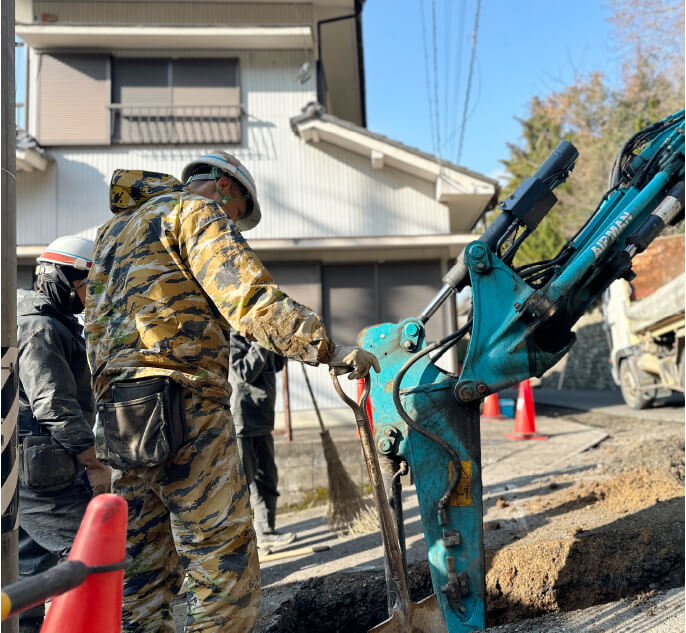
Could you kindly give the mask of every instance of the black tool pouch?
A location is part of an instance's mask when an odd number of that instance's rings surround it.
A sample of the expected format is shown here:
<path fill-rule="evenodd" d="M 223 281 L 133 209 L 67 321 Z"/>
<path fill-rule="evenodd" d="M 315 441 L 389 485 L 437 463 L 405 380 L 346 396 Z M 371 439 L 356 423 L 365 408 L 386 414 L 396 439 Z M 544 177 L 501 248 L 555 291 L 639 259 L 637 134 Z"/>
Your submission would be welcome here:
<path fill-rule="evenodd" d="M 54 443 L 49 435 L 29 435 L 22 438 L 19 448 L 19 475 L 22 486 L 34 492 L 44 493 L 55 492 L 63 489 L 70 485 L 77 476 L 78 468 L 75 460 L 60 444 Z"/>
<path fill-rule="evenodd" d="M 98 404 L 98 409 L 105 436 L 110 464 L 116 468 L 123 470 L 134 468 L 158 466 L 174 455 L 185 441 L 185 418 L 183 402 L 183 393 L 182 388 L 167 377 L 114 382 L 111 386 L 112 402 Z"/>

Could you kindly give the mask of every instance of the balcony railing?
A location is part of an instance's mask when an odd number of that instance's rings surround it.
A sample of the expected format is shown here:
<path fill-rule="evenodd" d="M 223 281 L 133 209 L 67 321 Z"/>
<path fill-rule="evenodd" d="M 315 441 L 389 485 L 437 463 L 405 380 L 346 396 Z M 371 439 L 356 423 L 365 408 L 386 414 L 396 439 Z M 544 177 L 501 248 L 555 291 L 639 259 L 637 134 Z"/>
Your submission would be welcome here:
<path fill-rule="evenodd" d="M 204 105 L 200 106 L 182 105 L 165 105 L 161 106 L 110 104 L 111 116 L 112 144 L 170 144 L 239 143 L 241 138 L 241 125 L 242 105 Z"/>

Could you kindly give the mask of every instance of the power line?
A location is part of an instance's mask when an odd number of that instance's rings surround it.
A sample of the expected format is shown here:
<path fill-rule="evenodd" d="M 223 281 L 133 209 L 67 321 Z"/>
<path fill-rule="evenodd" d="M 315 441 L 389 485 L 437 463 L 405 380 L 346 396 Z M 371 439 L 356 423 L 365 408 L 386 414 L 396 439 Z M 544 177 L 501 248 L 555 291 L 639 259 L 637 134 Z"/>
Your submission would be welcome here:
<path fill-rule="evenodd" d="M 455 147 L 459 130 L 457 123 L 458 113 L 457 105 L 461 84 L 462 59 L 463 47 L 463 39 L 465 19 L 465 9 L 468 2 L 464 1 L 459 3 L 460 10 L 453 38 L 454 44 L 452 54 L 449 59 L 456 59 L 455 67 L 449 71 L 448 76 L 453 82 L 450 90 L 446 87 L 446 131 L 444 141 L 443 153 L 451 155 L 455 152 L 449 148 Z M 448 101 L 448 95 L 452 98 Z"/>
<path fill-rule="evenodd" d="M 450 53 L 451 46 L 450 31 L 452 16 L 452 8 L 454 3 L 449 1 L 445 4 L 446 12 L 443 22 L 443 41 L 445 49 L 444 73 L 446 77 L 446 81 L 443 99 L 444 125 L 443 129 L 444 135 L 444 139 L 449 133 L 449 117 L 450 111 L 448 98 L 451 91 L 452 65 L 452 57 Z"/>
<path fill-rule="evenodd" d="M 441 160 L 441 145 L 440 124 L 439 107 L 438 84 L 438 51 L 436 16 L 436 0 L 432 0 L 432 26 L 433 48 L 434 83 L 434 103 L 435 111 L 436 133 L 436 152 L 439 164 Z"/>
<path fill-rule="evenodd" d="M 467 115 L 469 99 L 470 95 L 474 64 L 476 52 L 477 37 L 481 2 L 482 0 L 477 0 L 477 5 L 476 10 L 474 27 L 472 33 L 472 42 L 470 62 L 465 99 L 461 129 L 456 162 L 459 164 L 461 158 Z"/>
<path fill-rule="evenodd" d="M 424 17 L 424 9 L 423 0 L 419 0 L 421 25 L 424 59 L 425 73 L 426 91 L 430 122 L 430 130 L 432 139 L 434 154 L 437 154 L 436 141 L 436 137 L 434 125 L 433 110 L 431 100 L 431 94 L 429 74 L 429 67 L 426 32 Z"/>

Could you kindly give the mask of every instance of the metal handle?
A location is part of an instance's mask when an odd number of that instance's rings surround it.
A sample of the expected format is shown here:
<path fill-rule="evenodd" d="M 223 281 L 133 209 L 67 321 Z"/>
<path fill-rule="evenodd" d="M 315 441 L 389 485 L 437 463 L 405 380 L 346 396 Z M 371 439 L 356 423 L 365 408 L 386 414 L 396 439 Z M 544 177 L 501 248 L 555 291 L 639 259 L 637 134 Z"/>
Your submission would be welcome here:
<path fill-rule="evenodd" d="M 31 577 L 24 578 L 15 583 L 2 588 L 2 621 L 43 602 L 52 596 L 58 596 L 82 584 L 91 574 L 106 573 L 125 570 L 133 560 L 127 556 L 124 561 L 105 565 L 89 566 L 78 560 L 72 560 L 61 563 L 44 572 Z"/>
<path fill-rule="evenodd" d="M 369 422 L 366 412 L 366 405 L 371 385 L 370 377 L 366 376 L 363 394 L 359 404 L 347 396 L 343 391 L 338 380 L 335 370 L 331 369 L 330 373 L 334 387 L 340 398 L 353 410 L 358 428 L 374 497 L 379 513 L 379 518 L 384 550 L 391 576 L 397 588 L 400 602 L 399 609 L 407 615 L 410 601 L 407 583 L 403 568 L 401 551 L 398 534 L 386 493 Z"/>

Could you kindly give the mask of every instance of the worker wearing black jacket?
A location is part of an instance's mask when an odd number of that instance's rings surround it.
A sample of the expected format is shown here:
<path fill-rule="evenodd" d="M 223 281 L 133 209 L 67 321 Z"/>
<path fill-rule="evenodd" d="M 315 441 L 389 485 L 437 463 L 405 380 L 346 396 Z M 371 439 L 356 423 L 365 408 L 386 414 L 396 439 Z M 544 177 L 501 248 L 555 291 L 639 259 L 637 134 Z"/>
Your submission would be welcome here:
<path fill-rule="evenodd" d="M 19 290 L 17 297 L 17 328 L 19 395 L 18 429 L 20 441 L 19 454 L 19 571 L 21 577 L 34 575 L 51 567 L 68 554 L 92 495 L 109 490 L 110 469 L 96 458 L 93 433 L 94 405 L 82 327 L 74 315 L 82 311 L 86 288 L 86 279 L 92 258 L 92 241 L 78 237 L 63 237 L 54 241 L 41 255 L 37 291 Z M 44 604 L 40 605 L 20 614 L 19 633 L 38 633 L 43 619 Z"/>
<path fill-rule="evenodd" d="M 250 500 L 254 513 L 254 522 L 258 547 L 267 548 L 285 545 L 295 540 L 295 534 L 278 532 L 275 528 L 275 518 L 278 493 L 278 474 L 275 462 L 272 432 L 274 428 L 274 412 L 276 397 L 276 373 L 283 368 L 284 358 L 253 343 L 232 330 L 230 337 L 230 369 L 229 378 L 232 388 L 231 406 L 241 459 L 250 491 Z"/>

